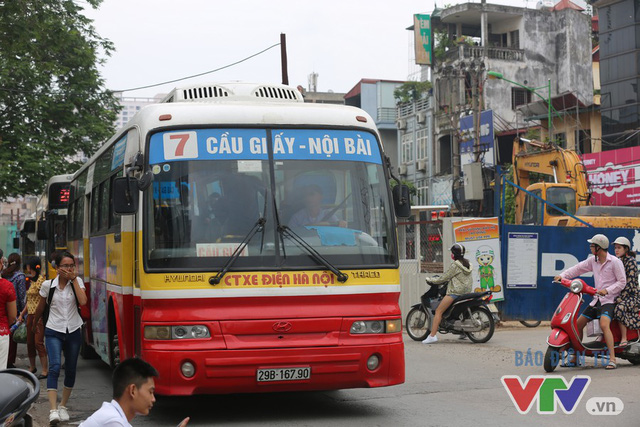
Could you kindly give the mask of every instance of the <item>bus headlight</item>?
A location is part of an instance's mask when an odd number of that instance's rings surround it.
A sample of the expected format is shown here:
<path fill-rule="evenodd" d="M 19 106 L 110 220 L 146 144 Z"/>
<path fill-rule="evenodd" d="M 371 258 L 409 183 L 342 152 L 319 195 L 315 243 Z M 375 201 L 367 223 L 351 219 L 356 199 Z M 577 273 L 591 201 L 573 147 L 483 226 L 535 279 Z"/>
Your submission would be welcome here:
<path fill-rule="evenodd" d="M 401 319 L 393 319 L 391 320 L 368 320 L 364 321 L 362 320 L 354 321 L 350 329 L 350 334 L 374 334 L 395 333 L 401 331 Z"/>
<path fill-rule="evenodd" d="M 171 340 L 171 328 L 168 326 L 145 326 L 144 335 L 145 339 L 152 340 Z"/>
<path fill-rule="evenodd" d="M 176 325 L 174 326 L 145 326 L 144 333 L 145 339 L 152 340 L 192 339 L 202 339 L 211 337 L 208 327 L 204 325 Z"/>

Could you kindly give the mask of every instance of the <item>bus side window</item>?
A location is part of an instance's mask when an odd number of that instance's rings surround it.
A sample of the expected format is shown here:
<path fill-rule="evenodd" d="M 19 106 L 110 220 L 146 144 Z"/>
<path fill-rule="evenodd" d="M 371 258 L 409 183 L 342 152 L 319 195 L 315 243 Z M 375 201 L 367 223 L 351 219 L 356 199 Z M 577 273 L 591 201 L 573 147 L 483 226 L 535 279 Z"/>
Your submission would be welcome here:
<path fill-rule="evenodd" d="M 104 231 L 109 227 L 110 197 L 109 184 L 109 180 L 105 180 L 100 185 L 100 212 L 99 227 L 100 231 Z"/>
<path fill-rule="evenodd" d="M 99 227 L 98 220 L 99 212 L 98 197 L 98 187 L 94 187 L 90 197 L 90 205 L 91 209 L 90 222 L 90 229 L 92 233 L 97 232 Z"/>

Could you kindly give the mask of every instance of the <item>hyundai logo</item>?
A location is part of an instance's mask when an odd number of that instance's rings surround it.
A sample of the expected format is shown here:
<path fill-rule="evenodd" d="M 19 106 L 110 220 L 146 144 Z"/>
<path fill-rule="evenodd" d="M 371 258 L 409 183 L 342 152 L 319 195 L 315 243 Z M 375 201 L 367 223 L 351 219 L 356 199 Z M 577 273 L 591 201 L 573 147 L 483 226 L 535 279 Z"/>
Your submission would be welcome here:
<path fill-rule="evenodd" d="M 285 321 L 280 321 L 275 323 L 274 323 L 272 327 L 274 331 L 279 332 L 287 332 L 291 330 L 293 325 L 289 322 Z"/>

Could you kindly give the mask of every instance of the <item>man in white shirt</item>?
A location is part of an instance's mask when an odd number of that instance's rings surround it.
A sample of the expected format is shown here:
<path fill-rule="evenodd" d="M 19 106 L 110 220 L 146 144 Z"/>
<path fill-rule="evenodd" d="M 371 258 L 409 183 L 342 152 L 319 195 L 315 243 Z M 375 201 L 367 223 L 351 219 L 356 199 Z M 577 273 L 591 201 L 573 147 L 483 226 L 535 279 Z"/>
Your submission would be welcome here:
<path fill-rule="evenodd" d="M 138 358 L 132 358 L 124 361 L 115 368 L 113 375 L 113 400 L 109 402 L 103 402 L 102 407 L 94 413 L 86 420 L 80 424 L 80 427 L 131 427 L 130 423 L 136 415 L 148 415 L 156 399 L 154 398 L 155 385 L 154 378 L 158 376 L 156 369 L 148 363 Z M 188 416 L 177 427 L 186 427 L 189 420 Z"/>

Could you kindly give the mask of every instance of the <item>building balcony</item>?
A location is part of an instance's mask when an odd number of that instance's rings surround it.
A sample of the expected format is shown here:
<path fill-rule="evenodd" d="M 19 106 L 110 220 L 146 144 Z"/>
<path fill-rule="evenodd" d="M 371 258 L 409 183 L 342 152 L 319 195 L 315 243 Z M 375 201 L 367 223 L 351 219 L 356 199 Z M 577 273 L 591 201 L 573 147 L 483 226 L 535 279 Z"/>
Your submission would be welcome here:
<path fill-rule="evenodd" d="M 387 122 L 395 122 L 397 115 L 396 117 L 397 112 L 397 108 L 393 107 L 391 108 L 381 107 L 377 107 L 377 114 L 376 123 Z"/>
<path fill-rule="evenodd" d="M 411 116 L 419 112 L 428 110 L 430 107 L 430 98 L 423 98 L 416 101 L 398 104 L 397 109 L 397 117 L 400 118 Z"/>
<path fill-rule="evenodd" d="M 487 59 L 524 62 L 524 50 L 506 47 L 486 47 L 486 58 L 485 55 L 485 48 L 481 46 L 460 45 L 451 49 L 446 52 L 445 62 L 453 62 L 457 60 L 472 59 Z"/>

